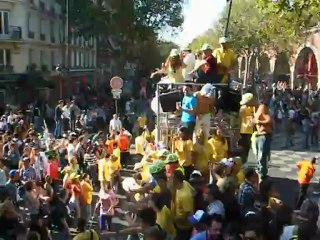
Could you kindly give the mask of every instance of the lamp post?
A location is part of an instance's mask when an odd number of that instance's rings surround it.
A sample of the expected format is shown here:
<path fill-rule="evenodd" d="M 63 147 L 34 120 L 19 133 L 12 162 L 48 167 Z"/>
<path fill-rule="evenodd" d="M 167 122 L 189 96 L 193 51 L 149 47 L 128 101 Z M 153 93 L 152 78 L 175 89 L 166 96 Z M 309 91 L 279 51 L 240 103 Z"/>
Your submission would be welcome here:
<path fill-rule="evenodd" d="M 224 36 L 227 37 L 228 35 L 228 31 L 230 19 L 232 6 L 232 0 L 226 0 L 229 6 L 228 11 L 227 20 L 225 28 Z"/>

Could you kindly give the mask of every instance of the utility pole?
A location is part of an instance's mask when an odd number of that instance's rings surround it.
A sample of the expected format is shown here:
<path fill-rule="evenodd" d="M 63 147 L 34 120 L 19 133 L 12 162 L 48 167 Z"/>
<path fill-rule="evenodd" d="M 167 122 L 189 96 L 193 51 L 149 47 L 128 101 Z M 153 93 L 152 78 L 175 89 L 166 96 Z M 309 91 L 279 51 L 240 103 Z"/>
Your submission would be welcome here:
<path fill-rule="evenodd" d="M 65 69 L 68 69 L 69 67 L 69 0 L 65 0 L 66 7 L 65 26 L 65 65 Z"/>
<path fill-rule="evenodd" d="M 228 11 L 227 20 L 225 28 L 224 37 L 228 37 L 228 32 L 230 19 L 232 6 L 232 0 L 226 0 L 229 5 Z"/>

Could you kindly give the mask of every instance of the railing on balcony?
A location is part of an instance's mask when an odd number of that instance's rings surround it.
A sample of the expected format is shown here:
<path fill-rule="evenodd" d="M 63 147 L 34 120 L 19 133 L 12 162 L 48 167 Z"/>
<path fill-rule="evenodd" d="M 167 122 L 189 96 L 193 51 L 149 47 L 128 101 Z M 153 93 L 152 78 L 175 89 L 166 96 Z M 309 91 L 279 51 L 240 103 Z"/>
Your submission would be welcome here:
<path fill-rule="evenodd" d="M 52 7 L 51 5 L 50 10 L 49 12 L 50 16 L 55 17 L 56 15 L 55 7 L 53 5 Z"/>
<path fill-rule="evenodd" d="M 35 37 L 35 33 L 29 30 L 28 35 L 29 40 L 30 39 L 34 39 Z"/>
<path fill-rule="evenodd" d="M 0 40 L 21 40 L 22 38 L 22 28 L 18 26 L 9 26 L 9 30 L 7 34 L 0 34 Z"/>
<path fill-rule="evenodd" d="M 45 3 L 42 1 L 39 2 L 39 3 L 41 11 L 45 12 L 43 11 L 47 10 L 45 8 Z"/>
<path fill-rule="evenodd" d="M 45 41 L 46 39 L 46 35 L 42 33 L 40 35 L 40 39 L 41 41 Z"/>
<path fill-rule="evenodd" d="M 13 66 L 9 64 L 10 65 L 6 64 L 8 65 L 0 64 L 0 73 L 12 73 L 13 71 Z"/>

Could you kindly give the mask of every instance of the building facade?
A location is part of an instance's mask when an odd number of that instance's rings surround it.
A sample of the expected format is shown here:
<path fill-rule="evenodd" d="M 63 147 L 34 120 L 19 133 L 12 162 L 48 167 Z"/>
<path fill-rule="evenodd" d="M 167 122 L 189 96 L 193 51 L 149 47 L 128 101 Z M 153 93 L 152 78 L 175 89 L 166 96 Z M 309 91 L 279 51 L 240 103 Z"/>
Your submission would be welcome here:
<path fill-rule="evenodd" d="M 0 0 L 0 74 L 20 74 L 32 71 L 42 72 L 45 79 L 55 81 L 56 88 L 51 90 L 42 87 L 41 91 L 38 91 L 40 96 L 49 99 L 53 96 L 57 98 L 69 96 L 75 93 L 79 92 L 79 82 L 83 85 L 87 83 L 94 84 L 95 80 L 96 56 L 96 42 L 93 36 L 89 38 L 85 39 L 78 34 L 73 34 L 70 30 L 68 38 L 65 37 L 65 26 L 63 21 L 64 15 L 62 11 L 62 6 L 55 0 Z M 63 74 L 57 74 L 56 67 L 64 64 L 68 66 L 64 72 Z M 69 39 L 69 43 L 67 45 L 65 39 Z M 0 89 L 0 95 L 3 90 Z"/>

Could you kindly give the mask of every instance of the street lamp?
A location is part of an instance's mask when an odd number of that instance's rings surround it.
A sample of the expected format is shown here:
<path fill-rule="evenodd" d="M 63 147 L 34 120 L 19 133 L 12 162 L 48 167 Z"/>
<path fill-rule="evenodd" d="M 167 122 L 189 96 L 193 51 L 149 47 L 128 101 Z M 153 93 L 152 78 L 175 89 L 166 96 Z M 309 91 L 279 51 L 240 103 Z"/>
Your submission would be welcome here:
<path fill-rule="evenodd" d="M 228 31 L 230 19 L 232 6 L 232 0 L 226 0 L 229 5 L 227 19 L 225 30 L 224 35 L 224 37 L 227 37 L 228 35 Z"/>

